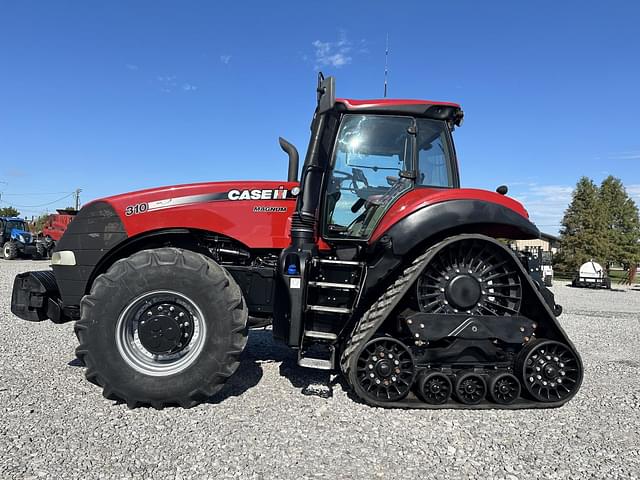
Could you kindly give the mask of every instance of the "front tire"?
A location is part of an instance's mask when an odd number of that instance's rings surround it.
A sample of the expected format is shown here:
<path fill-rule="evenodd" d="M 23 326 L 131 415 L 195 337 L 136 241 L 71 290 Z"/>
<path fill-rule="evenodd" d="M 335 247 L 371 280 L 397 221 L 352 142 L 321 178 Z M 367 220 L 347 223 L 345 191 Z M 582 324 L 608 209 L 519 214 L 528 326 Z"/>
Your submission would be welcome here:
<path fill-rule="evenodd" d="M 96 278 L 89 295 L 81 301 L 81 317 L 75 328 L 80 344 L 75 354 L 87 365 L 86 378 L 102 387 L 105 398 L 124 400 L 130 408 L 140 405 L 150 405 L 157 408 L 176 404 L 188 408 L 205 401 L 221 389 L 224 383 L 237 369 L 240 355 L 247 342 L 247 309 L 240 289 L 231 276 L 213 260 L 191 251 L 170 248 L 142 251 L 118 261 L 104 274 Z"/>
<path fill-rule="evenodd" d="M 17 246 L 13 241 L 9 241 L 4 244 L 3 249 L 3 254 L 5 259 L 9 260 L 13 260 L 17 258 L 18 256 L 18 250 Z"/>

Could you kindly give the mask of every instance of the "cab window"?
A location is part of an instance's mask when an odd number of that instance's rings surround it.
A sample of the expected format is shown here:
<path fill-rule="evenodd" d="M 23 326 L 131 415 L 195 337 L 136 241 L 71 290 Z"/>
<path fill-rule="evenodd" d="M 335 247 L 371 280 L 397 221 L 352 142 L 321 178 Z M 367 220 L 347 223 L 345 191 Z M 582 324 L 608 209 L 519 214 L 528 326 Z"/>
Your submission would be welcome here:
<path fill-rule="evenodd" d="M 418 125 L 417 145 L 418 169 L 416 183 L 418 185 L 437 187 L 454 187 L 454 182 L 453 175 L 451 167 L 452 157 L 447 139 L 447 133 L 445 123 L 441 121 L 437 121 L 421 119 L 417 121 Z"/>
<path fill-rule="evenodd" d="M 330 236 L 363 238 L 369 235 L 388 206 L 401 194 L 412 186 L 412 182 L 401 176 L 402 172 L 412 170 L 413 136 L 410 132 L 415 123 L 411 117 L 402 117 L 371 115 L 345 115 L 338 134 L 328 181 L 324 212 L 325 232 Z"/>

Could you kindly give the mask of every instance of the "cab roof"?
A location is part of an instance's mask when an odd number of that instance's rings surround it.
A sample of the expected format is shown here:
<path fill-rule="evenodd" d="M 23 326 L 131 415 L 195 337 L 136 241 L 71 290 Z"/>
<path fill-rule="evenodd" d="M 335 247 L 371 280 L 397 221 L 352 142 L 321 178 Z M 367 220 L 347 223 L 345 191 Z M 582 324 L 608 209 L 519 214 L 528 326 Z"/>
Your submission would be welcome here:
<path fill-rule="evenodd" d="M 391 114 L 402 114 L 449 121 L 459 126 L 462 122 L 463 112 L 459 104 L 447 102 L 442 102 L 427 100 L 401 99 L 379 99 L 361 100 L 338 98 L 336 101 L 336 108 L 343 111 Z"/>

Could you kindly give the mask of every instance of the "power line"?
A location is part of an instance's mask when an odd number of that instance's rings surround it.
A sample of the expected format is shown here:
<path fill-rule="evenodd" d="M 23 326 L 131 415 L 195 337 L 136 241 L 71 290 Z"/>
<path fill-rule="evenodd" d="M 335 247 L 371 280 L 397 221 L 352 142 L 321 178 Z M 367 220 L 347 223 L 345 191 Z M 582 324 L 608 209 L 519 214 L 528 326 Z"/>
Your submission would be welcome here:
<path fill-rule="evenodd" d="M 1 203 L 18 208 L 38 208 L 47 206 L 52 205 L 60 201 L 75 195 L 78 194 L 77 191 L 68 194 L 51 202 L 46 203 L 38 205 L 17 205 L 7 202 L 3 200 L 0 200 L 0 204 Z"/>
<path fill-rule="evenodd" d="M 63 191 L 61 192 L 48 192 L 26 193 L 7 193 L 3 192 L 2 195 L 7 196 L 37 196 L 56 195 L 65 194 L 69 192 Z"/>

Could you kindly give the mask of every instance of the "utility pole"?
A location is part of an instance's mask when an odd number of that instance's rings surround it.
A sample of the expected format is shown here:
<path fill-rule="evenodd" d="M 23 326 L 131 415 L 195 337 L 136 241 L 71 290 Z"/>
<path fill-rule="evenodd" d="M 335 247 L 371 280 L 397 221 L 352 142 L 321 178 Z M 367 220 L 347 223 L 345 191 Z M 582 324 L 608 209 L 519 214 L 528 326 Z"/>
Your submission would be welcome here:
<path fill-rule="evenodd" d="M 76 211 L 80 209 L 80 194 L 82 191 L 83 190 L 79 188 L 75 190 L 75 207 Z"/>
<path fill-rule="evenodd" d="M 0 181 L 0 184 L 4 185 L 8 185 L 9 183 L 5 181 Z M 0 202 L 2 199 L 2 193 L 4 192 L 0 191 Z"/>

